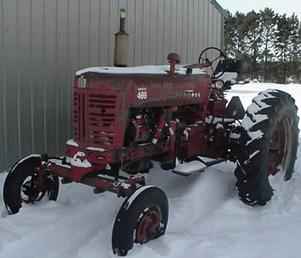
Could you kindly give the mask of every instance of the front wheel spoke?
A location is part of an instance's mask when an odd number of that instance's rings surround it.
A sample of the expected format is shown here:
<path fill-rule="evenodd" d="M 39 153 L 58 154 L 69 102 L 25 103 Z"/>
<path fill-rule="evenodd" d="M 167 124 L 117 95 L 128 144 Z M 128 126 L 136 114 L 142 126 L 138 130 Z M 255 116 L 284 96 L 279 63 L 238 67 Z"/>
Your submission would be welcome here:
<path fill-rule="evenodd" d="M 39 201 L 42 200 L 46 192 L 44 191 L 40 192 L 39 192 L 35 200 L 35 201 Z"/>
<path fill-rule="evenodd" d="M 24 196 L 22 197 L 21 195 L 22 200 L 26 203 L 33 203 L 36 201 L 40 201 L 43 197 L 45 193 L 43 192 L 45 191 L 39 191 L 35 185 L 33 181 L 33 178 L 31 178 L 31 180 L 26 182 L 21 186 L 21 190 Z M 25 197 L 27 198 L 24 198 Z"/>
<path fill-rule="evenodd" d="M 26 185 L 22 185 L 22 192 L 27 195 L 29 195 L 30 191 L 30 186 Z"/>
<path fill-rule="evenodd" d="M 47 180 L 45 186 L 48 190 L 53 190 L 55 187 L 55 183 L 51 178 L 47 178 Z"/>

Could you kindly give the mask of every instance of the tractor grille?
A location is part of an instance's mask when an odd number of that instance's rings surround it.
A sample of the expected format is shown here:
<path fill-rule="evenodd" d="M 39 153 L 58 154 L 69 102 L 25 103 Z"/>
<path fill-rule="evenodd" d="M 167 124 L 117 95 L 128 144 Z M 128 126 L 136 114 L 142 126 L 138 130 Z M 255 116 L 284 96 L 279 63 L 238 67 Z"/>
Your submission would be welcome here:
<path fill-rule="evenodd" d="M 88 141 L 92 144 L 108 147 L 114 144 L 114 137 L 116 113 L 116 96 L 111 95 L 95 94 L 88 94 L 88 113 L 87 122 L 88 132 L 87 130 L 88 137 Z"/>
<path fill-rule="evenodd" d="M 88 146 L 95 147 L 93 146 L 109 149 L 114 146 L 115 135 L 116 115 L 116 111 L 117 96 L 112 94 L 102 94 L 90 92 L 85 91 L 80 93 L 75 92 L 74 97 L 74 111 L 73 109 L 74 133 L 75 139 L 79 140 L 80 143 L 83 143 Z"/>
<path fill-rule="evenodd" d="M 84 104 L 85 100 L 85 96 L 82 94 L 77 93 L 79 92 L 74 92 L 73 101 L 73 128 L 74 132 L 73 132 L 75 140 L 79 141 L 82 139 L 85 134 L 81 125 L 82 125 L 81 120 L 82 122 L 84 112 L 81 112 L 84 110 L 80 110 L 86 105 Z"/>

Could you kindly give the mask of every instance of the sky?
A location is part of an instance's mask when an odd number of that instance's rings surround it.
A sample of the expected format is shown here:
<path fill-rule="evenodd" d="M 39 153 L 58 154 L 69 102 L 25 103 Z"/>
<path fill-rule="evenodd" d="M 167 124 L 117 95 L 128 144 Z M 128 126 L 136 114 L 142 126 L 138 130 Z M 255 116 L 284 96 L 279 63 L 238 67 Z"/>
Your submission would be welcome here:
<path fill-rule="evenodd" d="M 286 13 L 292 15 L 290 14 L 294 13 L 300 17 L 301 15 L 301 0 L 217 0 L 224 9 L 227 9 L 232 12 L 240 11 L 245 13 L 254 9 L 255 10 L 257 11 L 265 8 L 266 7 L 272 8 L 273 9 L 277 12 L 282 14 Z"/>

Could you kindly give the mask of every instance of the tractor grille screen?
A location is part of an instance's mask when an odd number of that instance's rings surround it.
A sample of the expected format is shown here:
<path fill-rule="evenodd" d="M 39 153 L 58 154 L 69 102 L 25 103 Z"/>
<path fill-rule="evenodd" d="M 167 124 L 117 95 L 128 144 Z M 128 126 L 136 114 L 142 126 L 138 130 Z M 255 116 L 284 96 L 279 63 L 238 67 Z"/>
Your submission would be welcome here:
<path fill-rule="evenodd" d="M 116 105 L 116 96 L 103 95 L 99 94 L 89 94 L 88 97 L 88 115 L 87 119 L 88 127 L 88 135 L 90 142 L 96 144 L 96 145 L 107 146 L 113 145 L 114 141 L 114 132 Z"/>
<path fill-rule="evenodd" d="M 116 120 L 116 108 L 117 96 L 113 95 L 107 95 L 96 93 L 91 92 L 86 90 L 81 92 L 75 92 L 74 97 L 74 108 L 73 112 L 74 132 L 75 139 L 85 145 L 94 146 L 99 146 L 109 150 L 114 144 L 114 140 Z"/>
<path fill-rule="evenodd" d="M 82 133 L 81 122 L 82 118 L 81 115 L 82 113 L 80 109 L 85 106 L 83 102 L 84 102 L 84 96 L 81 94 L 77 94 L 79 93 L 75 92 L 73 98 L 73 121 L 74 137 L 76 140 L 80 140 L 81 136 L 85 133 L 83 131 Z"/>

